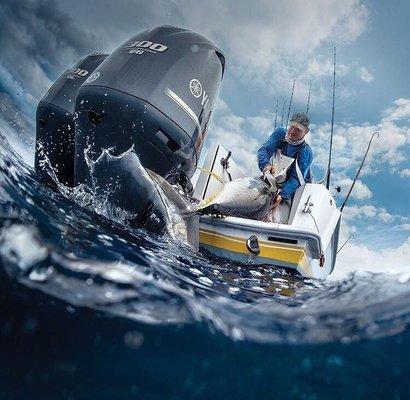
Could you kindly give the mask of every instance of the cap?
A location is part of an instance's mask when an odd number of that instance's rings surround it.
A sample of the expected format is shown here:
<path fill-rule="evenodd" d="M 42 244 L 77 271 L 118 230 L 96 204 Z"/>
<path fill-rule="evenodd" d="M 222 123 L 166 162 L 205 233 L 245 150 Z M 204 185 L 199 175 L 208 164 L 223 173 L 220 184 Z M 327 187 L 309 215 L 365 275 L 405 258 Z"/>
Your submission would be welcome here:
<path fill-rule="evenodd" d="M 307 115 L 303 113 L 296 113 L 294 114 L 293 114 L 290 120 L 290 123 L 294 122 L 299 124 L 301 125 L 308 130 L 309 130 L 309 127 L 310 121 Z"/>

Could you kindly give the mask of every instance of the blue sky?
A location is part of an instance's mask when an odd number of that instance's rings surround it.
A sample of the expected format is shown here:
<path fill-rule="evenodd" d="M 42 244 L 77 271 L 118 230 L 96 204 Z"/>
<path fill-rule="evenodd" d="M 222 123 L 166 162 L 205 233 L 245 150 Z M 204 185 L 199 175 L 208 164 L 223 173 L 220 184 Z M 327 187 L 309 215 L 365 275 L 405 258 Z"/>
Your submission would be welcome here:
<path fill-rule="evenodd" d="M 333 185 L 341 184 L 345 195 L 372 132 L 380 129 L 381 136 L 373 148 L 363 175 L 346 213 L 342 237 L 346 238 L 352 233 L 356 236 L 340 255 L 341 270 L 346 271 L 353 265 L 358 269 L 406 269 L 410 264 L 409 214 L 410 184 L 410 85 L 407 68 L 410 64 L 409 29 L 410 3 L 405 1 L 357 0 L 268 1 L 212 0 L 200 2 L 177 0 L 132 1 L 84 0 L 62 1 L 40 0 L 3 0 L 0 6 L 0 126 L 17 144 L 16 137 L 24 144 L 18 147 L 27 154 L 32 152 L 33 134 L 33 118 L 36 104 L 51 83 L 69 64 L 82 55 L 95 50 L 110 51 L 133 34 L 147 27 L 163 24 L 174 24 L 200 32 L 214 41 L 221 47 L 227 57 L 227 68 L 205 147 L 216 140 L 233 150 L 234 158 L 251 173 L 256 173 L 255 152 L 267 137 L 273 125 L 273 112 L 276 101 L 288 101 L 293 78 L 296 78 L 295 100 L 292 111 L 304 110 L 308 87 L 312 83 L 312 99 L 310 111 L 312 127 L 309 139 L 315 154 L 315 174 L 322 176 L 327 154 L 331 112 L 332 58 L 333 45 L 337 46 L 337 89 Z"/>

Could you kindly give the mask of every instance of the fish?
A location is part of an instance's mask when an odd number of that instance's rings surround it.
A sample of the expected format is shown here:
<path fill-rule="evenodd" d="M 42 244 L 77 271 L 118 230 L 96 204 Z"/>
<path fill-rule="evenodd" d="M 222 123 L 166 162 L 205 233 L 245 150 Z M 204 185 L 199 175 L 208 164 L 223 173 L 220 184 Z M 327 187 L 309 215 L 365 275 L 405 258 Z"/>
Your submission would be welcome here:
<path fill-rule="evenodd" d="M 100 155 L 94 160 L 86 153 L 86 160 L 89 168 L 94 194 L 102 197 L 114 207 L 124 211 L 131 215 L 128 221 L 134 228 L 143 228 L 157 234 L 169 233 L 173 236 L 182 236 L 189 245 L 197 250 L 199 246 L 199 216 L 192 204 L 163 178 L 159 175 L 143 166 L 132 146 L 130 149 L 119 155 L 113 155 L 111 150 L 103 149 Z"/>
<path fill-rule="evenodd" d="M 200 214 L 219 214 L 261 220 L 265 218 L 274 203 L 276 191 L 276 186 L 266 179 L 258 177 L 242 178 L 226 183 L 216 197 L 206 204 L 200 204 L 190 201 L 173 186 L 161 176 L 143 166 L 132 147 L 120 155 L 113 155 L 111 150 L 103 149 L 97 160 L 92 160 L 86 153 L 86 159 L 90 172 L 93 189 L 96 195 L 104 198 L 117 209 L 123 210 L 133 216 L 127 221 L 136 228 L 143 228 L 157 234 L 163 234 L 167 232 L 173 236 L 182 237 L 192 248 L 199 250 L 199 220 Z"/>
<path fill-rule="evenodd" d="M 204 214 L 218 214 L 226 216 L 232 216 L 250 219 L 263 220 L 271 209 L 275 201 L 275 196 L 277 191 L 277 187 L 274 183 L 260 177 L 249 177 L 245 178 L 241 178 L 225 183 L 221 191 L 210 201 L 199 207 L 200 212 Z"/>

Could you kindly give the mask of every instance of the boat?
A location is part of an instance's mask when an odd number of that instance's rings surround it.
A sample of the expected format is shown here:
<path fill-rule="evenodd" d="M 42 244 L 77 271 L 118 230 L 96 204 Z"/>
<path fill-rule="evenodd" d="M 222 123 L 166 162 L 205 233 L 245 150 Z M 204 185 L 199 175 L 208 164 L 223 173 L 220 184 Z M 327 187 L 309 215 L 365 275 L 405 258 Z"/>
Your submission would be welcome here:
<path fill-rule="evenodd" d="M 341 214 L 332 195 L 323 183 L 309 183 L 297 189 L 292 202 L 288 223 L 284 224 L 266 222 L 229 216 L 211 215 L 201 215 L 199 233 L 199 247 L 217 256 L 250 265 L 271 265 L 285 268 L 295 271 L 303 276 L 320 279 L 326 278 L 333 270 L 335 266 L 339 238 Z M 219 144 L 215 144 L 210 149 L 201 168 L 194 190 L 193 197 L 200 201 L 204 201 L 215 196 L 223 187 L 224 182 L 250 175 L 241 171 L 235 162 L 232 153 Z"/>
<path fill-rule="evenodd" d="M 149 180 L 156 175 L 172 187 L 177 187 L 175 198 L 181 190 L 190 201 L 205 201 L 215 195 L 226 182 L 251 174 L 240 169 L 226 143 L 212 145 L 199 172 L 195 174 L 211 116 L 225 69 L 225 57 L 219 48 L 203 36 L 188 30 L 172 26 L 158 26 L 136 34 L 110 54 L 95 53 L 82 57 L 61 75 L 42 98 L 37 107 L 35 170 L 51 187 L 56 187 L 50 179 L 48 164 L 54 171 L 53 176 L 66 186 L 87 185 L 96 188 L 94 167 L 99 166 L 99 175 L 104 183 L 97 186 L 98 190 L 107 190 L 106 196 L 114 206 L 136 215 L 133 226 L 142 227 L 159 196 L 157 186 Z M 337 255 L 342 211 L 352 190 L 367 154 L 369 148 L 342 207 L 338 209 L 329 188 L 330 174 L 330 155 L 326 182 L 312 182 L 298 188 L 292 200 L 288 224 L 271 223 L 229 216 L 203 215 L 199 216 L 199 227 L 191 229 L 193 242 L 203 251 L 248 265 L 271 265 L 290 269 L 306 277 L 324 279 L 334 270 Z M 157 210 L 164 209 L 158 200 Z M 112 169 L 113 165 L 120 166 L 119 170 Z M 193 176 L 197 177 L 196 182 L 190 182 Z"/>

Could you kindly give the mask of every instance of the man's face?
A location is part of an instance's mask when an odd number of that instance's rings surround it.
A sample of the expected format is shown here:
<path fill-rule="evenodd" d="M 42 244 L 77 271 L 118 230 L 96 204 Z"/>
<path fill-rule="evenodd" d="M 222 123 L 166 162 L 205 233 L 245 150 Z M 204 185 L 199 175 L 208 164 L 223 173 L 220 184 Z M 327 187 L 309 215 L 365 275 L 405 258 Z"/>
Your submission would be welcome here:
<path fill-rule="evenodd" d="M 291 140 L 294 141 L 302 140 L 306 133 L 306 131 L 301 129 L 298 127 L 291 125 L 290 126 L 288 129 L 288 134 Z"/>

